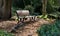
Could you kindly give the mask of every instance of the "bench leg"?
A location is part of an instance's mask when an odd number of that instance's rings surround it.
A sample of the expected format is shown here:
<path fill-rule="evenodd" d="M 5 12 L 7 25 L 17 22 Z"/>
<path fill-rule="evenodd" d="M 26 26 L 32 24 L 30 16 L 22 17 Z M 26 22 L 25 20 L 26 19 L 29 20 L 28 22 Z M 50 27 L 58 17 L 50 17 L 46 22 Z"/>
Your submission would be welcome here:
<path fill-rule="evenodd" d="M 15 31 L 24 25 L 24 23 L 22 22 L 18 23 L 17 24 L 17 25 L 12 28 L 11 33 L 17 32 Z"/>

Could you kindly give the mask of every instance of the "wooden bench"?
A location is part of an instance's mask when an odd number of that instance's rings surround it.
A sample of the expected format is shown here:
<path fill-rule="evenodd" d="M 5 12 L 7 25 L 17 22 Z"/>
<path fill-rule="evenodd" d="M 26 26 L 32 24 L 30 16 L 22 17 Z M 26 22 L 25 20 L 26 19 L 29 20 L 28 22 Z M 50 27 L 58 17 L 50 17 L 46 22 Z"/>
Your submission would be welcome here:
<path fill-rule="evenodd" d="M 17 13 L 18 21 L 17 25 L 12 28 L 11 32 L 16 32 L 17 29 L 25 24 L 25 22 L 24 21 L 28 19 L 30 20 L 28 21 L 35 21 L 37 17 L 38 16 L 30 16 L 29 11 L 27 10 L 17 10 L 16 15 Z"/>
<path fill-rule="evenodd" d="M 19 22 L 23 22 L 28 19 L 30 20 L 28 21 L 33 21 L 31 20 L 35 21 L 37 17 L 38 16 L 30 16 L 29 11 L 27 10 L 17 10 L 16 13 L 19 20 L 17 21 Z"/>

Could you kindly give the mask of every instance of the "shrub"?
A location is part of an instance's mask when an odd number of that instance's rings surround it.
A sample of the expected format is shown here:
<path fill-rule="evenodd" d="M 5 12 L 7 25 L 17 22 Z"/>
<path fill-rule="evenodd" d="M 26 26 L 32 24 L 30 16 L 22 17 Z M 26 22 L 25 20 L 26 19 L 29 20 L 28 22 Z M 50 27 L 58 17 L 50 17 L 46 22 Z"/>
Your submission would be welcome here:
<path fill-rule="evenodd" d="M 57 20 L 55 23 L 51 24 L 45 24 L 43 25 L 37 30 L 38 36 L 60 36 L 60 20 Z"/>

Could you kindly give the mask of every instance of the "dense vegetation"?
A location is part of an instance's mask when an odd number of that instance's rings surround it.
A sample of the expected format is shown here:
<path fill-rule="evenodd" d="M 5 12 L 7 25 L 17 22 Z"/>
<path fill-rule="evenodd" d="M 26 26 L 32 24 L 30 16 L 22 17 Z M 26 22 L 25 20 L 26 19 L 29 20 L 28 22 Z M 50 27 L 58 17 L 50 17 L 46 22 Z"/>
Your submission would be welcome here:
<path fill-rule="evenodd" d="M 49 24 L 45 24 L 40 27 L 37 31 L 38 32 L 38 36 L 60 36 L 60 20 L 56 20 L 55 23 Z"/>
<path fill-rule="evenodd" d="M 30 14 L 35 15 L 42 15 L 42 0 L 13 0 L 12 8 L 13 14 L 15 10 L 16 11 L 18 9 L 26 9 L 30 11 Z M 45 7 L 47 7 L 46 11 L 47 9 L 47 14 L 51 14 L 56 15 L 57 12 L 57 15 L 60 15 L 59 13 L 60 13 L 58 9 L 59 9 L 60 5 L 59 7 L 59 3 L 58 0 L 47 0 L 47 6 Z M 56 12 L 56 13 L 55 14 L 55 12 Z"/>
<path fill-rule="evenodd" d="M 41 10 L 42 8 L 41 0 L 13 0 L 12 9 L 13 7 L 12 12 L 14 8 L 15 10 L 20 9 L 24 9 L 22 10 L 26 9 L 30 11 L 30 14 L 35 14 L 33 15 L 42 14 Z"/>

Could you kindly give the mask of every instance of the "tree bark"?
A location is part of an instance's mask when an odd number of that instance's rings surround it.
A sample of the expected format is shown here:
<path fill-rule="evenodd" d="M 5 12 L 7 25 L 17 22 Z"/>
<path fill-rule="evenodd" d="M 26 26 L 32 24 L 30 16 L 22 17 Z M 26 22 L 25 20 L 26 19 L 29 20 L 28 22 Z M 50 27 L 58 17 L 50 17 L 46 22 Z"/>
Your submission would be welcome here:
<path fill-rule="evenodd" d="M 1 18 L 6 19 L 12 18 L 11 17 L 11 6 L 12 0 L 4 0 L 3 12 L 3 17 Z"/>
<path fill-rule="evenodd" d="M 46 11 L 47 13 L 46 8 L 47 4 L 47 0 L 42 0 L 42 14 L 45 15 L 46 15 Z"/>
<path fill-rule="evenodd" d="M 3 0 L 0 0 L 0 20 L 2 17 L 2 11 L 3 7 L 2 9 L 3 4 Z"/>

